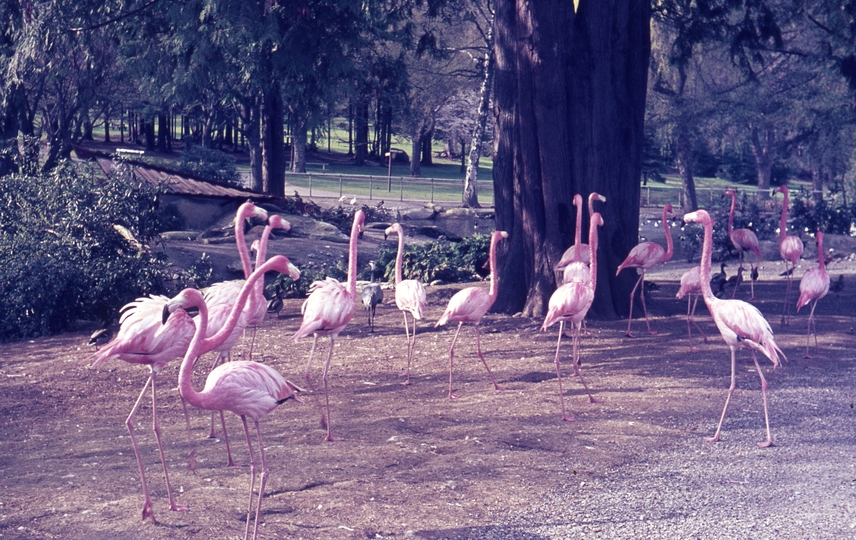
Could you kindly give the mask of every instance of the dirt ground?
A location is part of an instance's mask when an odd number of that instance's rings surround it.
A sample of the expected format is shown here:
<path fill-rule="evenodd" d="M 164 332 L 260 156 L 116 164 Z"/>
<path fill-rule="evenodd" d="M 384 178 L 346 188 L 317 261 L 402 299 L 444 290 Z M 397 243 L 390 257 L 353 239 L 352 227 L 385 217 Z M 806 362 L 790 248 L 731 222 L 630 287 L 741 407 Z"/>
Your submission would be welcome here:
<path fill-rule="evenodd" d="M 320 418 L 323 395 L 304 394 L 304 403 L 286 402 L 261 422 L 270 471 L 264 502 L 260 538 L 480 538 L 522 520 L 543 502 L 545 494 L 578 489 L 681 440 L 692 439 L 728 452 L 754 448 L 765 437 L 757 376 L 746 352 L 738 357 L 738 388 L 719 444 L 701 442 L 715 430 L 730 376 L 728 351 L 702 305 L 697 319 L 711 340 L 705 345 L 693 328 L 694 354 L 688 353 L 684 302 L 674 299 L 680 273 L 691 265 L 675 261 L 650 276 L 657 285 L 649 303 L 657 336 L 646 335 L 643 320 L 634 320 L 635 340 L 624 337 L 625 321 L 590 321 L 582 343 L 583 373 L 599 403 L 591 404 L 569 366 L 570 341 L 563 341 L 562 354 L 566 405 L 576 422 L 561 421 L 554 358 L 557 329 L 539 333 L 540 320 L 489 314 L 482 322 L 482 350 L 504 391 L 495 391 L 475 352 L 474 328 L 465 326 L 457 349 L 453 386 L 460 399 L 448 400 L 449 350 L 454 328 L 432 328 L 457 286 L 430 287 L 426 321 L 420 324 L 410 387 L 401 384 L 406 362 L 402 318 L 388 289 L 372 334 L 361 309 L 336 343 L 330 371 L 331 428 L 340 441 L 325 443 Z M 197 446 L 197 468 L 188 470 L 188 451 L 176 382 L 179 361 L 166 366 L 159 377 L 159 416 L 173 491 L 187 512 L 169 512 L 160 460 L 151 427 L 150 398 L 139 409 L 135 423 L 158 524 L 140 520 L 143 497 L 131 443 L 124 422 L 148 375 L 146 368 L 116 361 L 88 370 L 88 330 L 3 346 L 0 352 L 0 538 L 116 539 L 243 538 L 250 467 L 227 467 L 223 440 L 208 438 L 208 414 L 191 410 L 192 434 Z M 845 274 L 845 288 L 824 298 L 817 307 L 818 350 L 813 359 L 804 359 L 806 311 L 783 328 L 778 321 L 784 288 L 783 278 L 762 279 L 756 287 L 757 305 L 767 316 L 789 361 L 776 370 L 764 359 L 771 397 L 771 423 L 777 446 L 761 451 L 773 456 L 780 445 L 788 446 L 783 407 L 775 392 L 807 380 L 793 375 L 809 373 L 814 386 L 854 380 L 854 305 L 856 301 L 856 268 L 836 261 L 829 270 L 833 278 Z M 279 318 L 268 319 L 258 332 L 255 359 L 274 366 L 288 378 L 301 385 L 312 339 L 293 343 L 290 337 L 299 325 L 300 300 L 288 300 Z M 238 418 L 227 415 L 235 459 L 249 459 Z M 328 341 L 324 338 L 310 372 L 318 388 Z M 195 374 L 195 388 L 202 388 L 210 359 L 203 359 Z M 812 423 L 812 408 L 800 408 L 801 423 Z M 776 275 L 779 263 L 768 262 L 761 275 Z M 564 519 L 573 522 L 581 510 L 567 507 Z M 507 537 L 542 538 L 509 530 Z M 235 351 L 246 355 L 247 341 L 240 342 Z M 815 263 L 805 260 L 797 275 Z M 739 295 L 748 300 L 748 286 Z"/>

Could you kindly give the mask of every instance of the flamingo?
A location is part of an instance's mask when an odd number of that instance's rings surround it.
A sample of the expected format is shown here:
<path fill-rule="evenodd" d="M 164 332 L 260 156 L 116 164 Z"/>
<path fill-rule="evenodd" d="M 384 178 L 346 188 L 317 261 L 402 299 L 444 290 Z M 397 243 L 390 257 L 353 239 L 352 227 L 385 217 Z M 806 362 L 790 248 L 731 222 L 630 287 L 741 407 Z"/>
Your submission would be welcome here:
<path fill-rule="evenodd" d="M 579 377 L 589 397 L 591 404 L 596 402 L 588 388 L 579 368 L 579 346 L 582 322 L 593 301 L 596 286 L 597 264 L 597 259 L 596 255 L 598 238 L 597 227 L 603 225 L 603 219 L 599 213 L 593 213 L 590 218 L 589 240 L 590 252 L 589 281 L 572 281 L 564 283 L 550 296 L 548 312 L 540 331 L 546 331 L 554 322 L 559 321 L 559 328 L 555 359 L 562 411 L 562 421 L 574 421 L 573 417 L 568 416 L 565 411 L 559 356 L 561 341 L 566 320 L 571 322 L 573 337 L 573 356 L 572 363 L 575 375 Z"/>
<path fill-rule="evenodd" d="M 311 388 L 310 369 L 319 336 L 330 336 L 330 347 L 323 372 L 326 412 L 322 420 L 327 430 L 325 441 L 334 441 L 331 430 L 328 383 L 328 373 L 336 338 L 349 322 L 353 316 L 355 308 L 357 259 L 357 246 L 358 238 L 364 228 L 365 214 L 363 210 L 359 210 L 355 213 L 350 237 L 347 285 L 344 285 L 332 278 L 327 278 L 322 282 L 313 283 L 314 289 L 302 306 L 303 320 L 300 327 L 292 337 L 295 342 L 306 336 L 313 335 L 313 342 L 306 369 L 305 377 Z"/>
<path fill-rule="evenodd" d="M 450 350 L 449 399 L 457 399 L 452 390 L 452 373 L 454 349 L 461 327 L 464 322 L 474 323 L 477 340 L 477 352 L 485 367 L 497 391 L 505 389 L 498 385 L 487 364 L 480 348 L 479 322 L 494 303 L 497 297 L 497 277 L 495 273 L 496 263 L 496 247 L 499 240 L 508 237 L 508 233 L 504 231 L 494 231 L 491 236 L 489 256 L 490 272 L 490 287 L 488 292 L 478 287 L 471 287 L 463 289 L 452 296 L 446 309 L 439 320 L 435 324 L 435 328 L 444 325 L 448 322 L 459 322 Z"/>
<path fill-rule="evenodd" d="M 801 239 L 797 236 L 787 235 L 787 216 L 789 200 L 789 192 L 787 186 L 783 185 L 773 190 L 773 193 L 780 192 L 784 195 L 780 220 L 779 241 L 779 247 L 780 255 L 785 262 L 787 277 L 787 284 L 782 316 L 781 324 L 787 325 L 790 308 L 790 302 L 792 287 L 792 273 L 803 253 L 804 245 Z M 790 270 L 788 270 L 788 263 L 790 263 Z"/>
<path fill-rule="evenodd" d="M 815 328 L 815 351 L 817 348 L 817 339 L 816 328 L 814 318 L 814 313 L 818 300 L 824 297 L 828 293 L 830 286 L 830 279 L 825 267 L 823 247 L 823 233 L 817 230 L 816 237 L 818 252 L 818 267 L 806 271 L 801 280 L 799 285 L 800 295 L 797 302 L 797 312 L 811 301 L 812 305 L 808 321 L 808 325 L 805 358 L 812 358 L 809 354 L 810 337 L 813 326 Z"/>
<path fill-rule="evenodd" d="M 364 286 L 361 292 L 361 299 L 368 316 L 368 320 L 370 327 L 370 332 L 373 332 L 373 327 L 377 305 L 383 302 L 384 294 L 379 283 L 374 282 L 375 268 L 375 264 L 372 260 L 369 264 L 371 271 L 370 282 Z"/>
<path fill-rule="evenodd" d="M 215 348 L 217 344 L 227 339 L 238 321 L 245 304 L 253 291 L 254 283 L 262 278 L 265 272 L 274 270 L 290 274 L 295 281 L 300 274 L 285 256 L 278 255 L 260 266 L 252 273 L 243 287 L 228 319 L 219 332 L 209 338 L 205 338 L 208 318 L 208 310 L 202 294 L 194 289 L 185 289 L 164 306 L 162 314 L 164 324 L 168 324 L 175 314 L 191 307 L 199 309 L 195 331 L 180 368 L 179 377 L 179 390 L 182 396 L 195 407 L 215 411 L 231 411 L 241 417 L 251 458 L 251 480 L 244 540 L 248 539 L 256 468 L 256 462 L 246 417 L 252 418 L 255 425 L 261 460 L 260 487 L 256 508 L 253 538 L 257 536 L 260 514 L 268 471 L 259 420 L 287 400 L 298 399 L 296 393 L 302 390 L 285 379 L 273 368 L 267 365 L 250 361 L 237 361 L 221 364 L 209 373 L 203 391 L 197 392 L 192 385 L 192 375 L 194 360 L 199 356 Z"/>
<path fill-rule="evenodd" d="M 225 323 L 246 280 L 231 280 L 217 283 L 209 287 L 204 294 L 209 316 L 207 327 L 208 337 L 215 335 Z M 246 220 L 255 217 L 268 221 L 262 236 L 264 240 L 264 248 L 260 243 L 256 264 L 266 256 L 267 240 L 273 228 L 265 210 L 254 205 L 249 201 L 239 207 L 235 219 L 235 238 L 245 277 L 249 276 L 252 271 L 251 263 L 244 236 L 244 224 Z M 250 324 L 251 320 L 259 320 L 259 309 L 265 305 L 262 282 L 252 292 L 249 302 L 241 313 L 241 317 L 229 336 L 214 350 L 217 354 L 212 369 L 217 367 L 221 362 L 231 360 L 231 350 L 237 343 L 244 331 Z M 224 441 L 227 451 L 227 466 L 238 465 L 232 460 L 230 442 L 226 428 L 225 416 L 220 413 Z M 275 217 L 274 224 L 287 230 L 291 227 L 287 222 Z M 216 438 L 214 413 L 212 413 L 209 438 Z"/>
<path fill-rule="evenodd" d="M 731 196 L 731 202 L 728 223 L 728 236 L 732 243 L 738 251 L 739 255 L 739 259 L 738 276 L 742 276 L 744 251 L 750 251 L 754 254 L 755 260 L 755 265 L 750 265 L 751 269 L 750 276 L 757 276 L 756 269 L 761 257 L 760 246 L 759 242 L 754 232 L 745 228 L 733 230 L 733 220 L 736 202 L 736 195 L 734 191 L 730 189 L 725 191 L 723 196 Z M 751 299 L 754 300 L 754 282 L 757 277 L 753 277 L 750 281 Z M 738 278 L 732 294 L 732 299 L 736 294 L 737 287 L 741 280 Z"/>
<path fill-rule="evenodd" d="M 680 287 L 677 293 L 676 298 L 681 299 L 688 294 L 687 328 L 688 330 L 688 340 L 690 343 L 690 352 L 696 352 L 692 345 L 691 336 L 691 323 L 695 325 L 704 338 L 704 342 L 708 343 L 708 338 L 693 318 L 701 292 L 700 277 L 700 267 L 696 266 L 690 269 L 683 274 L 680 281 Z"/>
<path fill-rule="evenodd" d="M 758 309 L 746 302 L 732 299 L 724 300 L 715 297 L 710 286 L 713 220 L 704 209 L 684 215 L 684 222 L 700 222 L 704 228 L 704 239 L 700 273 L 700 282 L 704 300 L 723 338 L 731 350 L 731 382 L 723 411 L 715 435 L 706 441 L 715 442 L 720 439 L 721 428 L 728 406 L 736 385 L 736 349 L 741 346 L 749 349 L 761 382 L 767 438 L 764 442 L 758 443 L 758 447 L 767 447 L 773 444 L 769 423 L 767 399 L 767 384 L 756 356 L 756 351 L 760 352 L 772 361 L 774 367 L 780 365 L 779 356 L 786 360 L 785 356 L 774 340 L 772 331 L 769 324 Z"/>
<path fill-rule="evenodd" d="M 157 523 L 147 485 L 145 470 L 134 433 L 134 418 L 147 390 L 151 385 L 153 428 L 165 475 L 170 511 L 186 511 L 188 507 L 177 505 L 174 500 L 161 439 L 157 413 L 156 392 L 157 375 L 167 362 L 183 356 L 193 336 L 194 325 L 190 316 L 184 311 L 177 312 L 165 326 L 161 321 L 161 312 L 169 299 L 164 296 L 153 295 L 138 299 L 122 307 L 119 330 L 115 338 L 90 357 L 93 361 L 89 367 L 94 368 L 107 360 L 118 359 L 131 363 L 147 365 L 150 369 L 149 377 L 125 422 L 130 436 L 140 473 L 142 487 L 145 499 L 142 511 L 142 519 L 150 518 L 153 523 Z M 194 468 L 194 456 L 189 419 L 185 403 L 182 399 L 190 450 L 190 468 Z"/>
<path fill-rule="evenodd" d="M 640 275 L 630 295 L 630 308 L 626 333 L 627 337 L 634 337 L 630 332 L 633 310 L 633 302 L 635 293 L 640 284 L 643 283 L 640 296 L 649 334 L 657 334 L 651 331 L 644 297 L 644 281 L 645 271 L 657 265 L 662 264 L 670 260 L 673 254 L 673 243 L 667 216 L 673 213 L 672 205 L 667 202 L 662 211 L 662 220 L 668 247 L 664 250 L 662 246 L 653 242 L 643 242 L 635 246 L 617 269 L 616 276 L 625 268 L 637 268 L 641 270 Z"/>
<path fill-rule="evenodd" d="M 258 280 L 256 284 L 248 305 L 250 315 L 247 321 L 247 327 L 252 329 L 251 338 L 251 342 L 248 357 L 251 361 L 257 327 L 263 322 L 267 312 L 267 300 L 264 295 L 264 280 Z M 259 240 L 252 243 L 256 253 L 255 269 L 265 262 L 267 257 L 267 250 L 269 239 L 274 229 L 281 229 L 286 232 L 291 229 L 291 225 L 279 215 L 274 214 L 269 217 L 268 222 L 263 231 Z M 248 278 L 249 274 L 244 277 Z"/>
<path fill-rule="evenodd" d="M 590 250 L 589 245 L 581 243 L 582 213 L 582 198 L 578 193 L 574 198 L 573 202 L 576 207 L 576 217 L 575 240 L 574 244 L 565 251 L 556 266 L 557 270 L 561 270 L 565 268 L 572 262 L 581 262 L 588 265 L 590 260 Z M 591 192 L 588 198 L 588 208 L 589 216 L 594 215 L 594 209 L 593 204 L 595 200 L 602 202 L 606 202 L 606 198 L 596 192 Z"/>
<path fill-rule="evenodd" d="M 404 243 L 403 229 L 399 223 L 395 223 L 385 230 L 385 237 L 395 232 L 399 235 L 395 269 L 395 295 L 396 305 L 403 314 L 405 330 L 408 345 L 407 350 L 408 359 L 405 385 L 410 385 L 410 369 L 416 333 L 416 321 L 422 319 L 422 313 L 426 303 L 426 292 L 422 283 L 416 280 L 410 279 L 404 280 L 402 270 Z M 413 331 L 412 340 L 408 326 L 407 313 L 410 313 L 413 319 Z"/>

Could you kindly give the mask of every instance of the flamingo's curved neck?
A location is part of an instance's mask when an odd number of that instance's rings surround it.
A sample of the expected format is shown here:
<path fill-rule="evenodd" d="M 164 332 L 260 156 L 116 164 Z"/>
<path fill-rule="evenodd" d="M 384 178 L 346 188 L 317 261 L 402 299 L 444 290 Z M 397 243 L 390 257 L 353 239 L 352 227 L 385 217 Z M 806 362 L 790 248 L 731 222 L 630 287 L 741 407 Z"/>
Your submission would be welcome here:
<path fill-rule="evenodd" d="M 597 264 L 597 256 L 598 238 L 597 225 L 594 218 L 595 214 L 593 212 L 591 215 L 589 235 L 590 261 L 590 266 L 589 266 L 591 285 L 592 290 L 596 290 Z"/>
<path fill-rule="evenodd" d="M 236 242 L 240 257 L 245 278 L 249 277 L 252 271 L 252 266 L 245 238 L 244 229 L 244 223 L 248 216 L 252 214 L 252 206 L 248 206 L 246 203 L 239 208 L 235 221 L 235 234 Z"/>
<path fill-rule="evenodd" d="M 715 298 L 710 285 L 711 269 L 712 240 L 713 226 L 712 222 L 709 218 L 701 222 L 704 230 L 702 253 L 700 265 L 700 285 L 702 290 L 702 294 L 707 304 Z"/>
<path fill-rule="evenodd" d="M 669 261 L 672 258 L 674 250 L 673 241 L 667 216 L 667 209 L 664 207 L 662 215 L 663 225 L 666 237 L 667 249 L 664 255 L 663 262 Z"/>
<path fill-rule="evenodd" d="M 736 203 L 736 195 L 732 191 L 731 195 L 731 202 L 729 215 L 727 228 L 728 236 L 731 237 L 733 232 L 733 221 Z"/>
<path fill-rule="evenodd" d="M 825 269 L 825 256 L 823 248 L 823 233 L 818 230 L 817 235 L 818 259 L 819 267 L 823 272 Z"/>
<path fill-rule="evenodd" d="M 787 188 L 783 185 L 781 190 L 784 196 L 783 203 L 780 220 L 780 242 L 785 240 L 787 233 L 787 215 L 789 203 L 789 196 Z"/>
<path fill-rule="evenodd" d="M 576 260 L 578 260 L 580 248 L 581 240 L 582 214 L 582 209 L 583 209 L 581 196 L 575 194 L 574 199 L 574 204 L 576 208 L 576 216 L 575 235 L 574 240 Z"/>
<path fill-rule="evenodd" d="M 396 259 L 395 268 L 395 284 L 398 285 L 402 281 L 403 277 L 402 265 L 403 263 L 403 254 L 404 244 L 403 231 L 399 231 L 398 248 Z"/>
<path fill-rule="evenodd" d="M 265 263 L 258 269 L 250 274 L 239 295 L 223 327 L 215 334 L 209 338 L 204 337 L 207 331 L 208 315 L 207 307 L 201 295 L 185 307 L 199 307 L 199 313 L 196 320 L 196 330 L 181 365 L 179 375 L 179 387 L 181 395 L 193 405 L 199 408 L 206 408 L 207 395 L 195 391 L 192 386 L 192 375 L 193 365 L 196 358 L 220 346 L 232 332 L 246 303 L 256 281 L 262 278 L 267 270 L 271 269 L 276 262 L 272 260 Z"/>
<path fill-rule="evenodd" d="M 495 270 L 496 266 L 496 248 L 498 241 L 501 236 L 499 233 L 492 233 L 489 253 L 490 275 L 490 283 L 489 294 L 492 304 L 496 299 L 498 294 L 497 281 L 497 275 Z"/>
<path fill-rule="evenodd" d="M 362 224 L 358 214 L 362 211 L 358 211 L 355 215 L 354 222 L 352 228 L 349 245 L 348 270 L 346 291 L 352 298 L 356 297 L 357 256 L 357 245 L 360 228 Z"/>

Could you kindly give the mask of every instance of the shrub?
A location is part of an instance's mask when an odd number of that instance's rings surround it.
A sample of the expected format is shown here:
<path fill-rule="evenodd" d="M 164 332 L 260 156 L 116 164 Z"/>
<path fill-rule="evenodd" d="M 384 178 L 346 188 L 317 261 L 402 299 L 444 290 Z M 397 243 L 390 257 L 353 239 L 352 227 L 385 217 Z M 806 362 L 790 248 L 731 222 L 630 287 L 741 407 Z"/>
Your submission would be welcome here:
<path fill-rule="evenodd" d="M 405 279 L 415 279 L 427 283 L 438 279 L 449 282 L 471 281 L 488 275 L 489 269 L 485 268 L 485 264 L 488 259 L 490 236 L 482 234 L 476 234 L 454 244 L 444 240 L 427 242 L 423 244 L 406 244 L 403 255 L 402 269 Z M 395 261 L 397 250 L 397 245 L 381 248 L 377 263 L 380 268 L 384 269 L 383 280 L 394 282 Z M 371 272 L 365 268 L 360 278 L 368 280 Z"/>
<path fill-rule="evenodd" d="M 233 185 L 238 185 L 240 179 L 236 165 L 236 161 L 234 157 L 221 151 L 196 145 L 189 145 L 183 153 L 178 166 L 179 171 L 204 178 L 222 182 Z"/>
<path fill-rule="evenodd" d="M 52 171 L 37 175 L 16 174 L 0 178 L 0 341 L 48 335 L 68 330 L 76 319 L 107 321 L 114 318 L 122 305 L 142 294 L 164 292 L 166 259 L 144 247 L 158 234 L 161 224 L 156 210 L 158 191 L 137 182 L 127 171 L 113 179 L 97 178 L 84 164 L 63 163 Z"/>

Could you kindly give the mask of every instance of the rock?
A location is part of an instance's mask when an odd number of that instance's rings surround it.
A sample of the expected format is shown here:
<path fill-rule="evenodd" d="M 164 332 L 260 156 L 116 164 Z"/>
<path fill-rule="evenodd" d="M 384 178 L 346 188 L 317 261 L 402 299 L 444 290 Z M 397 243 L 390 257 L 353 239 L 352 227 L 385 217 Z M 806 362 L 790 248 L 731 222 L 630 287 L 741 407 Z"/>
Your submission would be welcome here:
<path fill-rule="evenodd" d="M 408 209 L 401 212 L 401 218 L 404 220 L 426 220 L 433 219 L 436 213 L 433 209 L 425 208 L 415 208 L 411 209 Z"/>
<path fill-rule="evenodd" d="M 436 239 L 443 237 L 452 242 L 458 242 L 462 240 L 462 237 L 445 229 L 435 226 L 423 226 L 419 227 L 415 227 L 414 232 L 418 235 Z"/>
<path fill-rule="evenodd" d="M 438 286 L 445 285 L 446 283 L 444 280 L 438 279 L 429 283 L 429 286 Z"/>
<path fill-rule="evenodd" d="M 315 239 L 337 243 L 348 243 L 350 238 L 333 225 L 304 216 L 300 216 L 292 214 L 287 214 L 282 217 L 291 224 L 291 229 L 289 234 L 297 238 L 308 238 Z"/>

